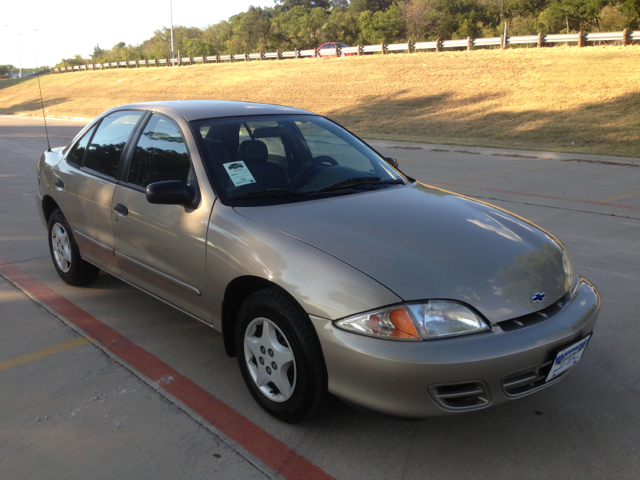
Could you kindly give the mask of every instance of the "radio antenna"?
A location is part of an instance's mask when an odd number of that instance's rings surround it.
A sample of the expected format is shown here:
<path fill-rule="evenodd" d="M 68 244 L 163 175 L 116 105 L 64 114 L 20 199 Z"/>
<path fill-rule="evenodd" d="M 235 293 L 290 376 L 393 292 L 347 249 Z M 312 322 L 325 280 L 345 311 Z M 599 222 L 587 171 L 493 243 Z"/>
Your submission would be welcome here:
<path fill-rule="evenodd" d="M 44 104 L 41 87 L 40 80 L 40 73 L 37 62 L 36 52 L 34 48 L 34 58 L 36 66 L 38 84 L 41 100 L 41 106 L 42 110 L 45 129 L 47 140 L 48 147 L 47 152 L 51 152 L 50 142 L 49 140 L 48 131 L 45 112 L 44 108 Z"/>

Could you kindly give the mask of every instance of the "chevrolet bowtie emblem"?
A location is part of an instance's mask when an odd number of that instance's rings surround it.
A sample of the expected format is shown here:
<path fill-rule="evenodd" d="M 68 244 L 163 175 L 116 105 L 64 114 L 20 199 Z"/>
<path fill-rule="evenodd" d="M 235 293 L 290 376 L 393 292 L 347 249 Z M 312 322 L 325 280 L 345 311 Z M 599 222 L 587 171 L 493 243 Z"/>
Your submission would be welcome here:
<path fill-rule="evenodd" d="M 532 303 L 540 303 L 544 301 L 546 297 L 546 294 L 544 293 L 537 293 L 532 296 Z"/>

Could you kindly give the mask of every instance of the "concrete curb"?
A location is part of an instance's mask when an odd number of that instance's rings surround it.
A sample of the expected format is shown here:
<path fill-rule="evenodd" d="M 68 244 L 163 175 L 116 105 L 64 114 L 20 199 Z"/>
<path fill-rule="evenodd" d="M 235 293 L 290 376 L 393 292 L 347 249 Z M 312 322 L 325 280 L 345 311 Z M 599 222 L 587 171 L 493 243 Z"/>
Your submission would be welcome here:
<path fill-rule="evenodd" d="M 527 159 L 542 159 L 558 161 L 569 161 L 604 164 L 609 165 L 636 166 L 640 166 L 640 158 L 610 156 L 568 153 L 505 149 L 448 145 L 372 140 L 365 140 L 368 144 L 375 148 L 418 150 L 467 154 L 498 156 Z"/>

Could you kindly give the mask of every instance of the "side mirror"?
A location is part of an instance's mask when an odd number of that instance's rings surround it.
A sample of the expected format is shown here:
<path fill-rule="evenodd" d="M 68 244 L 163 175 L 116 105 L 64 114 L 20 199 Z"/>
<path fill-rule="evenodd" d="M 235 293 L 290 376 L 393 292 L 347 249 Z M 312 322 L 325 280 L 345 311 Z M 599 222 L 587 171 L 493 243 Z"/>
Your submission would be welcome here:
<path fill-rule="evenodd" d="M 399 163 L 398 159 L 394 157 L 384 157 L 385 160 L 391 165 L 395 168 L 397 168 Z"/>
<path fill-rule="evenodd" d="M 184 182 L 177 180 L 171 180 L 169 181 L 165 181 L 153 183 L 148 185 L 146 191 L 146 198 L 149 203 L 167 205 L 179 205 L 188 206 L 192 204 L 195 196 L 189 187 Z"/>

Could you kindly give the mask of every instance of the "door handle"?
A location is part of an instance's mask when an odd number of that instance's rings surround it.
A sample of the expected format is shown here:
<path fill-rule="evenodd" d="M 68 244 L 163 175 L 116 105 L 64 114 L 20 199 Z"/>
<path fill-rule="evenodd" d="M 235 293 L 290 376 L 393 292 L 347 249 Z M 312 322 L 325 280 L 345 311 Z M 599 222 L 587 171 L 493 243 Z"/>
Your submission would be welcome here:
<path fill-rule="evenodd" d="M 127 207 L 121 204 L 118 204 L 114 206 L 114 210 L 123 216 L 127 216 L 128 215 L 128 211 Z"/>
<path fill-rule="evenodd" d="M 63 181 L 59 179 L 54 182 L 54 185 L 58 191 L 62 191 L 64 188 L 64 183 Z"/>

